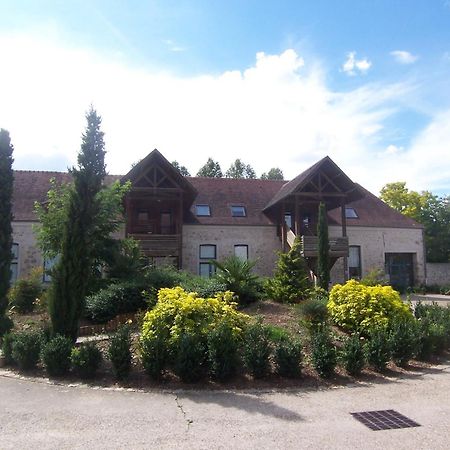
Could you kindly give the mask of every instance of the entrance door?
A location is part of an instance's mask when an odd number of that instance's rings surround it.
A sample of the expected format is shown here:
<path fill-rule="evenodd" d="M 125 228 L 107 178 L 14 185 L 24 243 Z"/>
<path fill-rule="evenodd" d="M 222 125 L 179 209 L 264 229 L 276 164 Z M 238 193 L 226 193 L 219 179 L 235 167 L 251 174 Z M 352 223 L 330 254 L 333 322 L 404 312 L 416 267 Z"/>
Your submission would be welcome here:
<path fill-rule="evenodd" d="M 171 211 L 162 211 L 160 215 L 160 220 L 161 234 L 172 234 L 172 215 Z"/>
<path fill-rule="evenodd" d="M 413 263 L 413 253 L 386 253 L 385 255 L 386 273 L 389 275 L 390 283 L 394 288 L 401 291 L 405 291 L 407 287 L 413 286 L 414 282 Z"/>

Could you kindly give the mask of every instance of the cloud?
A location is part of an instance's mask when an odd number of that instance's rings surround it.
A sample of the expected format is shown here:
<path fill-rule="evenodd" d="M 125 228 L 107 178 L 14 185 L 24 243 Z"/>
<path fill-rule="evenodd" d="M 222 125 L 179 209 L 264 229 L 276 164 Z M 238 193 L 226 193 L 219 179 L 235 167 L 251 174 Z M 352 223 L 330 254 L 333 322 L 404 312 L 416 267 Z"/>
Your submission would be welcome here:
<path fill-rule="evenodd" d="M 224 170 L 238 157 L 254 167 L 258 174 L 278 166 L 284 171 L 286 177 L 292 178 L 327 154 L 353 179 L 376 193 L 384 183 L 408 177 L 414 188 L 430 188 L 444 184 L 445 170 L 433 170 L 435 155 L 442 164 L 445 159 L 443 142 L 450 142 L 450 115 L 432 118 L 430 128 L 419 134 L 412 147 L 397 151 L 385 151 L 389 119 L 403 108 L 406 100 L 415 91 L 415 86 L 406 82 L 390 83 L 367 83 L 357 89 L 345 92 L 338 92 L 327 87 L 325 69 L 316 61 L 306 61 L 292 49 L 273 56 L 260 51 L 251 67 L 214 74 L 191 77 L 181 77 L 166 71 L 126 65 L 123 60 L 88 49 L 67 47 L 56 40 L 48 41 L 25 35 L 0 35 L 3 61 L 8 61 L 8 70 L 0 71 L 0 85 L 4 87 L 0 104 L 0 126 L 9 130 L 15 147 L 16 168 L 36 168 L 36 157 L 48 162 L 51 170 L 59 160 L 61 171 L 75 162 L 85 124 L 84 115 L 91 102 L 102 116 L 107 151 L 106 160 L 109 173 L 122 174 L 127 173 L 132 164 L 157 147 L 170 161 L 176 160 L 194 173 L 211 157 L 219 161 Z"/>
<path fill-rule="evenodd" d="M 163 41 L 164 43 L 171 52 L 182 52 L 186 51 L 186 48 L 181 46 L 177 44 L 172 40 L 170 39 L 168 39 Z"/>
<path fill-rule="evenodd" d="M 394 57 L 397 62 L 401 64 L 412 64 L 418 60 L 418 56 L 414 55 L 407 51 L 400 50 L 397 50 L 390 52 L 390 55 Z"/>
<path fill-rule="evenodd" d="M 373 64 L 366 58 L 358 60 L 356 58 L 356 52 L 348 52 L 347 59 L 342 66 L 342 70 L 346 73 L 351 76 L 355 76 L 358 72 L 362 74 L 366 73 L 370 68 Z"/>

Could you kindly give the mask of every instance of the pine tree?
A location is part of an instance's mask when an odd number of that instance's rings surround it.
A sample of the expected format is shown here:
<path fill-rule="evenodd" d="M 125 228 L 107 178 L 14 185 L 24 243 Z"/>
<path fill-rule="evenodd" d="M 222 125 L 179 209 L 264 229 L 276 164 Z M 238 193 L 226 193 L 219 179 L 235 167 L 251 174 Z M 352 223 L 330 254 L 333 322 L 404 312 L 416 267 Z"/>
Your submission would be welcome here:
<path fill-rule="evenodd" d="M 284 176 L 282 170 L 278 168 L 272 168 L 266 173 L 264 173 L 261 175 L 261 179 L 266 180 L 283 180 L 284 178 Z"/>
<path fill-rule="evenodd" d="M 95 217 L 99 209 L 97 194 L 100 192 L 103 180 L 106 174 L 104 159 L 105 156 L 103 134 L 100 130 L 101 119 L 96 112 L 92 107 L 86 116 L 87 122 L 86 132 L 83 134 L 81 148 L 78 157 L 78 168 L 72 168 L 71 173 L 75 184 L 70 194 L 67 218 L 64 228 L 61 257 L 54 271 L 52 288 L 50 292 L 49 307 L 53 333 L 69 336 L 75 341 L 78 331 L 78 322 L 82 312 L 84 300 L 92 273 L 92 267 L 95 257 L 92 251 L 93 234 L 95 227 Z"/>
<path fill-rule="evenodd" d="M 299 238 L 296 239 L 293 246 L 288 253 L 280 253 L 275 272 L 274 277 L 268 281 L 267 290 L 272 299 L 276 301 L 289 302 L 297 302 L 307 297 L 308 291 L 312 286 L 308 275 L 309 271 L 305 260 L 301 253 L 301 244 Z"/>
<path fill-rule="evenodd" d="M 318 283 L 320 287 L 328 291 L 330 278 L 329 245 L 328 229 L 327 214 L 325 205 L 322 201 L 319 206 L 318 221 L 317 231 L 318 239 L 318 256 L 317 269 Z"/>
<path fill-rule="evenodd" d="M 12 322 L 6 315 L 8 304 L 7 294 L 10 285 L 12 253 L 11 254 L 12 244 L 12 205 L 13 183 L 13 172 L 12 168 L 13 158 L 13 148 L 8 130 L 0 129 L 0 337 L 12 328 Z"/>
<path fill-rule="evenodd" d="M 241 178 L 256 179 L 256 174 L 253 168 L 248 164 L 246 164 L 239 159 L 236 159 L 234 163 L 231 164 L 230 168 L 226 171 L 225 177 L 230 178 L 234 178 L 236 179 Z"/>
<path fill-rule="evenodd" d="M 185 166 L 181 165 L 176 161 L 171 162 L 172 166 L 176 168 L 180 172 L 182 176 L 190 176 L 190 174 L 188 170 Z"/>
<path fill-rule="evenodd" d="M 205 165 L 201 167 L 197 174 L 197 178 L 198 177 L 221 178 L 223 176 L 221 168 L 218 162 L 214 161 L 212 158 L 208 158 L 208 159 Z"/>

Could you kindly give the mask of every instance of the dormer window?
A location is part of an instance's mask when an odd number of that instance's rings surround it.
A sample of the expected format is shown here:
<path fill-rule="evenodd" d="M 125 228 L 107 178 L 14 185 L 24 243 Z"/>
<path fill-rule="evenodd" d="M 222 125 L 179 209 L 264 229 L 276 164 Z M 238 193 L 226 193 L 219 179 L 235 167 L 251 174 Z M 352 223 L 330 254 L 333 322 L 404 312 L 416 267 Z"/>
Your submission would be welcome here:
<path fill-rule="evenodd" d="M 345 215 L 347 219 L 355 219 L 359 218 L 359 217 L 355 209 L 350 207 L 346 207 L 345 210 Z"/>
<path fill-rule="evenodd" d="M 246 217 L 246 210 L 244 206 L 233 205 L 231 208 L 232 217 Z"/>
<path fill-rule="evenodd" d="M 210 207 L 209 205 L 196 205 L 196 215 L 199 216 L 211 216 L 211 212 Z"/>

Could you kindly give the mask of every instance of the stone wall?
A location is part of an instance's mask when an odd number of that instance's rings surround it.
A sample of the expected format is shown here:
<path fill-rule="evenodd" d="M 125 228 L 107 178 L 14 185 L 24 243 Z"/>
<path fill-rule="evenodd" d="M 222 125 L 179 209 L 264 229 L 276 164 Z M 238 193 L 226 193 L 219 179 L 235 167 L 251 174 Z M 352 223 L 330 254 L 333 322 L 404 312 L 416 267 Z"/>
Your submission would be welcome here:
<path fill-rule="evenodd" d="M 182 268 L 196 274 L 199 274 L 199 246 L 203 244 L 212 244 L 216 245 L 217 257 L 219 261 L 226 257 L 234 254 L 234 245 L 248 245 L 248 258 L 256 261 L 255 271 L 262 276 L 271 276 L 277 259 L 277 251 L 281 251 L 281 243 L 280 238 L 276 235 L 276 226 L 235 226 L 231 225 L 227 226 L 203 225 L 183 225 Z"/>
<path fill-rule="evenodd" d="M 18 278 L 23 278 L 29 275 L 31 270 L 36 267 L 43 268 L 43 259 L 40 251 L 36 243 L 36 238 L 33 229 L 33 225 L 37 225 L 39 222 L 21 222 L 15 221 L 12 223 L 13 233 L 13 242 L 19 244 L 18 274 Z"/>
<path fill-rule="evenodd" d="M 426 263 L 427 279 L 427 285 L 432 286 L 430 285 L 446 286 L 450 285 L 450 263 Z"/>
<path fill-rule="evenodd" d="M 420 284 L 425 282 L 425 265 L 422 229 L 387 228 L 365 227 L 353 227 L 349 226 L 347 229 L 347 234 L 349 238 L 349 245 L 356 245 L 361 247 L 361 262 L 362 276 L 364 276 L 373 269 L 380 269 L 384 271 L 385 267 L 385 253 L 413 253 L 415 284 Z M 344 278 L 344 271 L 343 258 L 340 258 L 332 269 L 331 278 L 333 283 L 342 282 Z M 330 236 L 341 236 L 342 232 L 341 227 L 330 226 Z"/>

